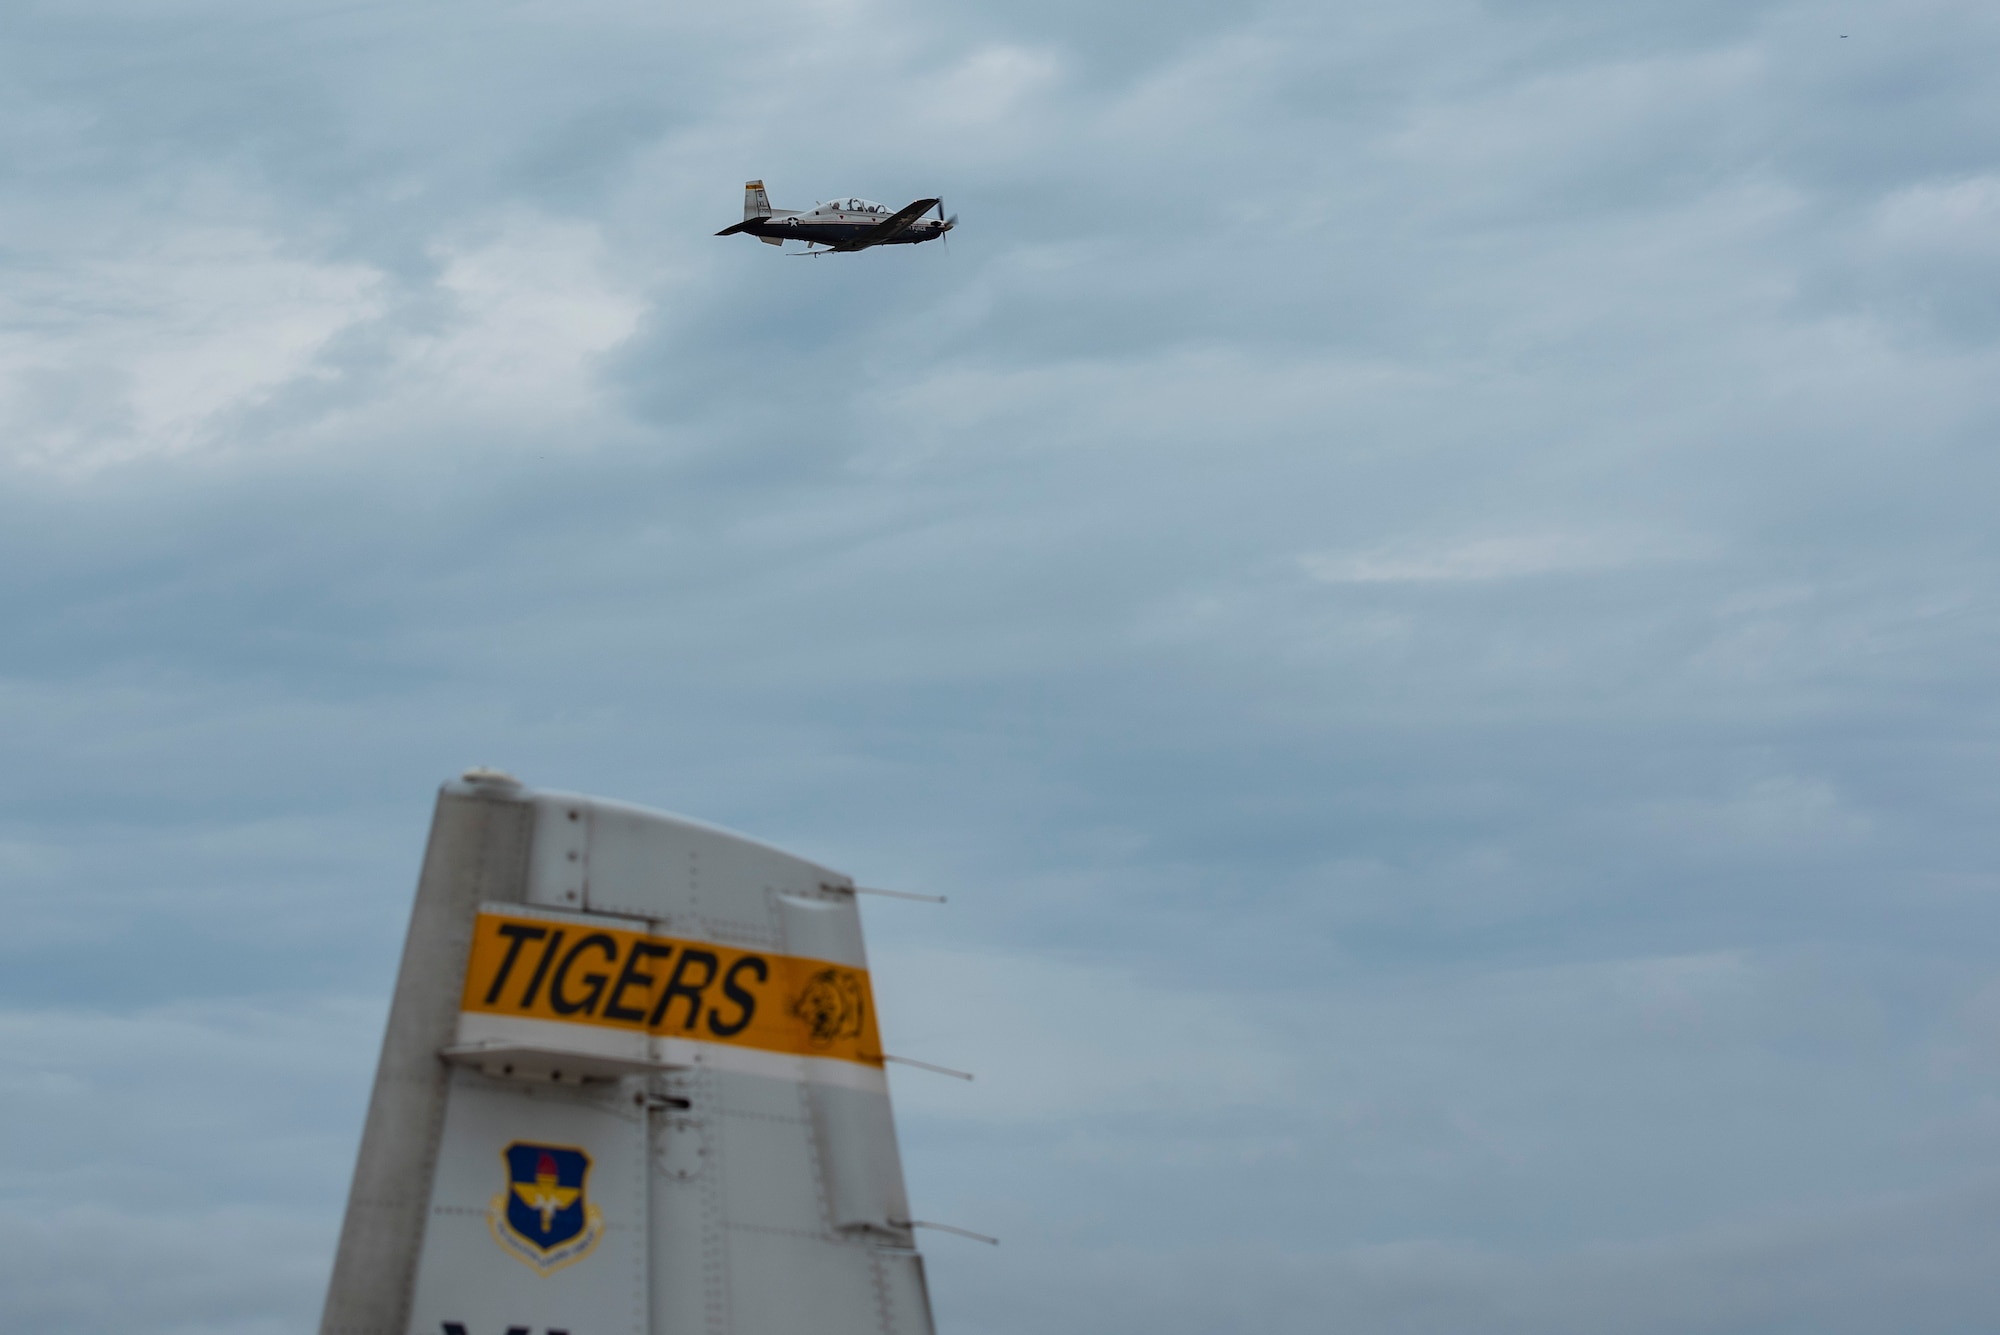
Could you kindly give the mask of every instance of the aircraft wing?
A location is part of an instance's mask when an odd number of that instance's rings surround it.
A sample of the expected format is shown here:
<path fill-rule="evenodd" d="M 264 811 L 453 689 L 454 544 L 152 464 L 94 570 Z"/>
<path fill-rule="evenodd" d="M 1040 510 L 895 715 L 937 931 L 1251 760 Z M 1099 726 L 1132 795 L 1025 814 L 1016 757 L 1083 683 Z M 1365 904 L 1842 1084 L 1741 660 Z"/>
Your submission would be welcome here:
<path fill-rule="evenodd" d="M 871 230 L 856 238 L 853 248 L 858 249 L 881 244 L 894 238 L 906 230 L 921 216 L 939 203 L 938 199 L 932 198 L 915 201 L 879 223 Z"/>

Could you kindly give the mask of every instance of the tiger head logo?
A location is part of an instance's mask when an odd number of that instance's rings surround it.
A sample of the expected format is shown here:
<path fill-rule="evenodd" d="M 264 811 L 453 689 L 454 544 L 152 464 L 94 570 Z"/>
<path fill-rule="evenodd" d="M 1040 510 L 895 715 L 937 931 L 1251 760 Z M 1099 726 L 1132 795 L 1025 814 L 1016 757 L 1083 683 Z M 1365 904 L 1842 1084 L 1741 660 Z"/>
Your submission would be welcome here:
<path fill-rule="evenodd" d="M 863 1032 L 866 1002 L 861 985 L 852 972 L 836 968 L 825 968 L 812 975 L 791 1007 L 791 1013 L 806 1025 L 809 1043 L 816 1048 L 827 1048 L 842 1038 L 858 1038 Z"/>

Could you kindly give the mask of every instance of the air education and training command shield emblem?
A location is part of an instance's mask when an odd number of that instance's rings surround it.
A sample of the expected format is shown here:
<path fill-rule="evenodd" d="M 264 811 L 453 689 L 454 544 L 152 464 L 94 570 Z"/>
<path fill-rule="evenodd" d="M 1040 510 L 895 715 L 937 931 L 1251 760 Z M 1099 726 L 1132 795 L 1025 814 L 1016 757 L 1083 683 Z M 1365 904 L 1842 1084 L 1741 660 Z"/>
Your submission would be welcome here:
<path fill-rule="evenodd" d="M 487 1220 L 494 1237 L 506 1251 L 545 1276 L 586 1256 L 598 1243 L 606 1230 L 601 1210 L 587 1199 L 587 1179 L 591 1164 L 590 1156 L 579 1148 L 515 1142 L 501 1151 L 507 1170 L 507 1187 L 491 1201 Z"/>

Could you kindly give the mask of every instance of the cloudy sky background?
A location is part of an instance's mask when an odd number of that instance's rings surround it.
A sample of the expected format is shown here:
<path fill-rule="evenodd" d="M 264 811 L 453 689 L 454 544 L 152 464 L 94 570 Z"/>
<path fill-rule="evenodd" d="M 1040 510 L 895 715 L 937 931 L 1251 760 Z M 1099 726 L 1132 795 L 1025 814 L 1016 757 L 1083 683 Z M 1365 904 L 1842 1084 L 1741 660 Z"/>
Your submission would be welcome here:
<path fill-rule="evenodd" d="M 940 1327 L 948 1332 L 1973 1332 L 2000 1310 L 1999 716 L 2000 12 L 1985 3 L 1204 3 L 297 4 L 107 0 L 0 10 L 0 1144 L 0 1305 L 20 1330 L 265 1335 L 314 1329 L 435 783 L 476 762 L 741 828 L 882 884 L 950 894 L 949 907 L 867 906 L 890 1047 L 980 1072 L 973 1086 L 903 1071 L 896 1086 L 917 1213 L 1004 1236 L 998 1251 L 940 1236 L 927 1245 Z M 716 240 L 754 175 L 787 207 L 852 192 L 892 203 L 939 192 L 963 221 L 951 244 L 799 263 L 740 238 Z"/>

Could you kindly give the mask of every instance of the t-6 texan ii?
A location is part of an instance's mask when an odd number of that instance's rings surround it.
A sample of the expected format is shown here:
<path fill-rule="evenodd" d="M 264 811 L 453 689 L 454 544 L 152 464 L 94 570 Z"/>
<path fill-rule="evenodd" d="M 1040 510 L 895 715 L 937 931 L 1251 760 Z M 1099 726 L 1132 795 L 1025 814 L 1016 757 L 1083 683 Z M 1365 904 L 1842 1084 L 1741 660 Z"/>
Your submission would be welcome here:
<path fill-rule="evenodd" d="M 920 199 L 894 211 L 883 205 L 859 198 L 846 198 L 820 204 L 810 211 L 772 209 L 763 182 L 754 180 L 745 184 L 744 220 L 717 233 L 718 237 L 741 233 L 753 235 L 768 244 L 781 246 L 790 239 L 807 243 L 809 253 L 852 252 L 882 245 L 919 243 L 944 236 L 957 225 L 956 215 L 946 218 L 940 198 Z M 934 208 L 938 211 L 935 219 L 922 216 Z"/>

